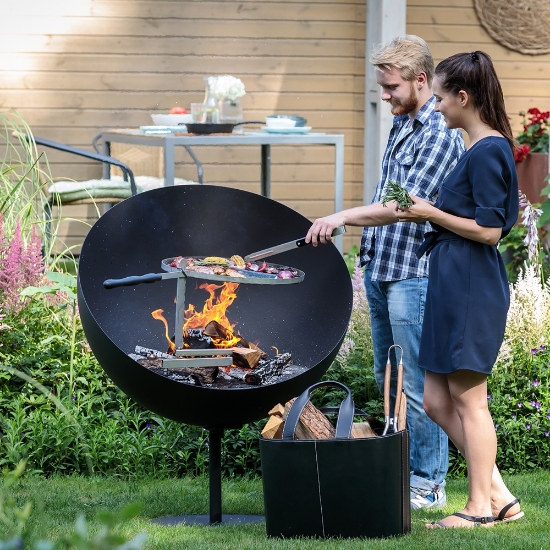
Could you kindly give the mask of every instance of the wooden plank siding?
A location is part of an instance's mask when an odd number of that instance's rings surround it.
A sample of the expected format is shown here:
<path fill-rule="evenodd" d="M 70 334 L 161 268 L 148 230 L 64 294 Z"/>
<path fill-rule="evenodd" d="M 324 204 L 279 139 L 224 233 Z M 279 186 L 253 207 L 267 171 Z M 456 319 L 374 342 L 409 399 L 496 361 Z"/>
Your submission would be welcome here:
<path fill-rule="evenodd" d="M 446 57 L 459 52 L 478 50 L 485 51 L 491 56 L 502 85 L 507 109 L 515 133 L 522 129 L 519 111 L 535 107 L 545 111 L 550 109 L 550 54 L 540 55 L 527 55 L 512 51 L 494 41 L 481 25 L 476 13 L 473 0 L 407 0 L 407 32 L 421 36 L 427 41 L 434 56 L 436 64 Z"/>
<path fill-rule="evenodd" d="M 364 71 L 366 8 L 364 0 L 258 1 L 196 1 L 58 0 L 54 3 L 23 0 L 10 3 L 1 1 L 0 13 L 5 31 L 0 38 L 1 109 L 16 109 L 30 125 L 36 135 L 87 148 L 101 129 L 133 127 L 150 124 L 150 112 L 166 112 L 174 105 L 202 101 L 204 94 L 204 75 L 229 73 L 242 79 L 248 92 L 243 99 L 245 120 L 260 120 L 272 113 L 295 113 L 305 116 L 316 131 L 345 134 L 345 208 L 361 204 L 363 172 Z M 294 147 L 273 146 L 272 151 L 272 196 L 312 219 L 333 212 L 334 149 L 314 146 Z M 259 193 L 260 167 L 259 147 L 217 147 L 194 148 L 204 166 L 205 183 L 230 186 Z M 100 165 L 50 150 L 46 152 L 55 177 L 82 179 L 101 177 Z M 59 232 L 69 246 L 81 242 L 87 227 L 77 221 L 65 221 Z M 195 167 L 183 150 L 177 152 L 176 176 L 196 180 Z M 62 215 L 94 222 L 94 207 L 66 207 Z M 359 228 L 346 237 L 345 248 L 359 242 Z"/>
<path fill-rule="evenodd" d="M 243 99 L 246 120 L 260 119 L 274 112 L 303 114 L 315 130 L 345 134 L 345 207 L 358 206 L 362 200 L 366 0 L 257 1 L 139 0 L 58 0 L 49 3 L 36 0 L 0 1 L 3 30 L 0 40 L 0 110 L 15 109 L 27 120 L 36 135 L 88 148 L 95 134 L 106 128 L 136 127 L 151 122 L 149 114 L 203 99 L 205 74 L 231 74 L 243 79 L 248 93 Z M 495 42 L 478 22 L 473 0 L 407 0 L 407 32 L 425 37 L 437 62 L 452 53 L 481 49 L 491 54 L 503 86 L 507 108 L 515 131 L 520 129 L 519 111 L 534 107 L 550 111 L 550 55 L 531 56 L 513 52 Z M 311 218 L 333 212 L 333 154 L 327 147 L 276 147 L 272 147 L 272 196 Z M 253 147 L 201 147 L 195 149 L 204 165 L 205 182 L 259 192 L 259 151 Z M 101 169 L 97 164 L 47 151 L 54 176 L 81 179 L 100 177 Z M 176 176 L 196 179 L 195 168 L 183 150 L 177 153 Z M 77 222 L 67 222 L 61 230 L 70 244 L 77 243 L 85 232 Z M 68 217 L 93 219 L 93 208 L 76 207 L 65 212 Z M 357 227 L 344 238 L 345 249 L 359 242 L 360 231 Z"/>

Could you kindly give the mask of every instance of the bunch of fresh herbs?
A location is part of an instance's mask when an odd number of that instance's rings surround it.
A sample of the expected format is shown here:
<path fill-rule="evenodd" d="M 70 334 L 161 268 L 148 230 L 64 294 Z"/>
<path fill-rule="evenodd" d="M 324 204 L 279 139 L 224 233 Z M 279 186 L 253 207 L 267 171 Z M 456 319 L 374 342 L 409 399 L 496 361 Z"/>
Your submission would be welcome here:
<path fill-rule="evenodd" d="M 399 183 L 389 179 L 384 187 L 384 189 L 381 201 L 384 207 L 389 201 L 396 201 L 399 208 L 403 210 L 415 205 L 406 189 Z"/>

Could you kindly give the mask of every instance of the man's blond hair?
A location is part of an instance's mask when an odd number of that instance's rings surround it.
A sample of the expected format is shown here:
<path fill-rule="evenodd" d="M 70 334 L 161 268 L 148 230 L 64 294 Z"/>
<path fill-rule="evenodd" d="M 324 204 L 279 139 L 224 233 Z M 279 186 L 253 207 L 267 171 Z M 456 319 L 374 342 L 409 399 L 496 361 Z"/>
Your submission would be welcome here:
<path fill-rule="evenodd" d="M 413 81 L 423 71 L 426 75 L 428 84 L 431 88 L 434 72 L 434 63 L 432 55 L 426 42 L 421 38 L 415 35 L 406 35 L 394 38 L 388 44 L 375 46 L 369 62 L 376 68 L 384 68 L 390 71 L 392 67 L 399 69 L 403 78 L 407 81 Z"/>

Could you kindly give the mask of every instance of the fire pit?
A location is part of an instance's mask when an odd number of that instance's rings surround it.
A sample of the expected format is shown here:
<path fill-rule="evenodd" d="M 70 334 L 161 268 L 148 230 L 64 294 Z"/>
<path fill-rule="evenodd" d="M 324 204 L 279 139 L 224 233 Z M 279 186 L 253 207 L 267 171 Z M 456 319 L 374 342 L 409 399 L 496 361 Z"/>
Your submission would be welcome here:
<path fill-rule="evenodd" d="M 145 408 L 176 421 L 210 429 L 211 469 L 211 504 L 210 523 L 221 522 L 221 490 L 217 489 L 222 466 L 214 454 L 224 430 L 263 418 L 275 403 L 287 401 L 318 380 L 331 364 L 343 340 L 351 314 L 352 292 L 349 274 L 341 256 L 333 245 L 296 249 L 274 257 L 279 264 L 296 268 L 306 275 L 300 284 L 240 284 L 237 298 L 231 306 L 231 321 L 249 342 L 258 342 L 266 351 L 273 346 L 283 353 L 291 353 L 294 364 L 303 366 L 303 372 L 270 384 L 217 388 L 181 383 L 140 364 L 131 355 L 138 344 L 156 350 L 167 350 L 165 334 L 150 312 L 160 309 L 175 313 L 176 284 L 170 280 L 106 290 L 103 285 L 105 280 L 157 272 L 163 260 L 177 256 L 193 257 L 245 255 L 305 235 L 310 225 L 307 218 L 285 206 L 262 196 L 234 189 L 203 185 L 167 187 L 146 192 L 121 202 L 102 216 L 91 229 L 83 245 L 79 264 L 78 302 L 84 330 L 94 354 L 105 371 L 121 389 Z M 202 304 L 206 298 L 198 280 L 187 279 L 185 297 L 186 304 Z M 172 325 L 169 333 L 178 334 Z"/>

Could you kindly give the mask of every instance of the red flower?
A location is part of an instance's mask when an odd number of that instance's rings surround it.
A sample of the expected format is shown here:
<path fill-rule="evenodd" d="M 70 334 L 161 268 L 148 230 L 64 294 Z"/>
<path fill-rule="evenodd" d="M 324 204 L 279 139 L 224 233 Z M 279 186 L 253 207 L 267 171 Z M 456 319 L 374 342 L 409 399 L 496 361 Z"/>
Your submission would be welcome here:
<path fill-rule="evenodd" d="M 538 115 L 540 112 L 540 111 L 537 107 L 528 109 L 527 113 L 530 114 Z"/>
<path fill-rule="evenodd" d="M 521 162 L 528 156 L 530 149 L 531 148 L 527 145 L 520 145 L 520 146 L 516 148 L 514 158 L 515 156 L 515 162 Z"/>

